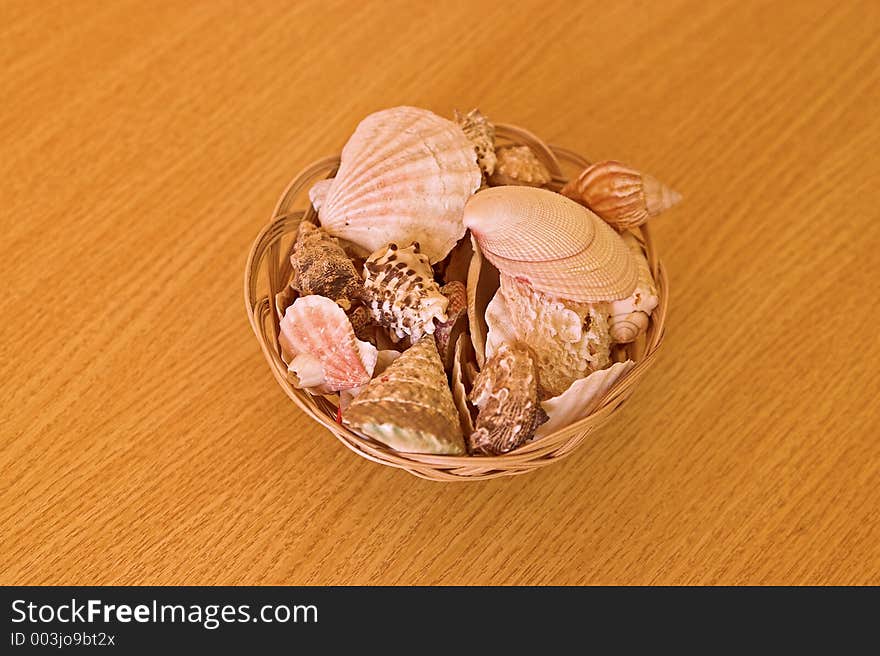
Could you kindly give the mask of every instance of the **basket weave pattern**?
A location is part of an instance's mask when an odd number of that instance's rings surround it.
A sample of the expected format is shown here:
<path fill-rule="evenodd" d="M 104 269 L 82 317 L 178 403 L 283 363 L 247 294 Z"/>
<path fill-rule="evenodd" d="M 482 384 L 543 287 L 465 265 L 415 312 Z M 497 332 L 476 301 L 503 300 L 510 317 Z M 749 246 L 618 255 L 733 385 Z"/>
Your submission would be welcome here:
<path fill-rule="evenodd" d="M 604 425 L 632 394 L 637 382 L 652 363 L 663 338 L 668 299 L 668 284 L 664 269 L 656 254 L 647 224 L 641 226 L 636 234 L 641 238 L 661 301 L 652 314 L 647 333 L 634 343 L 627 345 L 627 356 L 636 362 L 635 366 L 609 390 L 591 415 L 565 428 L 526 444 L 507 454 L 496 456 L 448 456 L 398 452 L 377 441 L 360 436 L 337 422 L 335 406 L 328 400 L 296 388 L 288 381 L 286 364 L 282 360 L 278 343 L 279 323 L 275 308 L 275 297 L 288 283 L 291 273 L 290 256 L 299 223 L 304 220 L 318 222 L 305 193 L 315 181 L 334 175 L 339 163 L 339 157 L 329 157 L 314 163 L 294 178 L 281 196 L 269 223 L 256 238 L 247 261 L 244 282 L 244 297 L 249 320 L 272 372 L 279 385 L 301 410 L 330 431 L 347 447 L 368 460 L 403 469 L 419 477 L 440 481 L 478 480 L 522 474 L 552 463 L 568 455 L 591 433 Z M 499 143 L 527 145 L 536 153 L 553 175 L 553 186 L 558 189 L 566 180 L 562 162 L 575 172 L 588 165 L 588 161 L 567 149 L 547 145 L 535 136 L 519 127 L 497 124 L 496 135 Z M 309 207 L 305 210 L 291 209 L 298 205 Z"/>

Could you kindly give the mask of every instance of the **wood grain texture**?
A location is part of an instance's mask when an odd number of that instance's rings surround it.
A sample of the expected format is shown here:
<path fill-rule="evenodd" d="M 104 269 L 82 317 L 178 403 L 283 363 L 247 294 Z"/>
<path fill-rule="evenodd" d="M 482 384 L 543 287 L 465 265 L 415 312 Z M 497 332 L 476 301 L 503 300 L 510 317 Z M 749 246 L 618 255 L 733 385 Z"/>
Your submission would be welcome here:
<path fill-rule="evenodd" d="M 0 329 L 0 584 L 631 583 L 653 584 L 880 583 L 880 310 L 874 286 L 880 278 L 880 5 L 876 2 L 547 2 L 297 2 L 46 2 L 0 4 L 0 203 L 2 210 Z M 667 338 L 657 363 L 616 419 L 568 459 L 524 477 L 454 486 L 427 482 L 358 458 L 304 418 L 275 385 L 245 318 L 240 293 L 245 254 L 287 181 L 310 160 L 338 151 L 360 118 L 372 111 L 406 102 L 446 114 L 473 106 L 594 158 L 617 158 L 657 176 L 685 194 L 685 203 L 653 226 L 673 289 Z"/>

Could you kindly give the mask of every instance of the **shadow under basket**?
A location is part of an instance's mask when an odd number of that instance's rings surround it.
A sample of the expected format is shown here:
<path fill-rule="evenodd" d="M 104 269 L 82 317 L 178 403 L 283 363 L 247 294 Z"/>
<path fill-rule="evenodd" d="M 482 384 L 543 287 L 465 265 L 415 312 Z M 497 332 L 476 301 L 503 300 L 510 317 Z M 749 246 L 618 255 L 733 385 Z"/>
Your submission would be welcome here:
<path fill-rule="evenodd" d="M 269 223 L 256 238 L 247 261 L 244 280 L 244 297 L 249 320 L 272 372 L 279 385 L 301 410 L 327 429 L 352 451 L 373 462 L 403 469 L 416 476 L 437 481 L 479 480 L 522 474 L 553 463 L 568 455 L 592 433 L 605 424 L 632 394 L 638 381 L 651 365 L 662 342 L 668 302 L 668 287 L 666 274 L 655 250 L 647 223 L 632 232 L 642 241 L 661 301 L 651 316 L 647 332 L 632 344 L 618 346 L 636 365 L 607 391 L 592 414 L 560 430 L 529 442 L 509 453 L 497 456 L 449 456 L 399 452 L 375 440 L 358 435 L 337 421 L 337 406 L 328 399 L 296 388 L 287 379 L 287 366 L 282 360 L 278 341 L 280 309 L 276 308 L 276 296 L 287 287 L 291 274 L 290 257 L 299 223 L 304 220 L 317 223 L 316 213 L 309 202 L 307 192 L 314 182 L 334 175 L 339 164 L 339 156 L 322 159 L 308 167 L 295 177 L 281 196 Z M 548 187 L 557 190 L 568 180 L 562 165 L 573 175 L 589 165 L 588 161 L 567 149 L 547 145 L 531 133 L 514 126 L 498 124 L 496 128 L 497 145 L 513 144 L 530 146 L 554 177 Z M 309 209 L 296 210 L 297 206 Z"/>

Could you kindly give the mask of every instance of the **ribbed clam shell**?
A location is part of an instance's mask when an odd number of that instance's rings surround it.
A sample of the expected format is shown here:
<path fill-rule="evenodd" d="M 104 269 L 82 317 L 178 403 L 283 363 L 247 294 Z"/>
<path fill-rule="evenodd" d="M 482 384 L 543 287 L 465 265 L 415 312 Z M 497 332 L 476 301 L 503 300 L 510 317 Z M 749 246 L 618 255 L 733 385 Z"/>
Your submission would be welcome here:
<path fill-rule="evenodd" d="M 432 335 L 426 335 L 408 349 L 379 376 L 373 379 L 351 403 L 341 417 L 344 424 L 401 452 L 462 455 L 465 451 L 458 413 Z"/>
<path fill-rule="evenodd" d="M 394 337 L 401 339 L 409 335 L 414 342 L 426 333 L 433 333 L 436 327 L 434 321 L 445 322 L 447 318 L 446 311 L 448 301 L 433 278 L 433 272 L 426 255 L 420 252 L 420 244 L 414 243 L 403 249 L 392 243 L 371 254 L 364 264 L 365 280 L 364 285 L 372 318 L 376 323 L 389 329 Z"/>
<path fill-rule="evenodd" d="M 419 242 L 432 263 L 441 261 L 465 232 L 461 219 L 465 202 L 480 186 L 482 178 L 473 145 L 458 125 L 427 110 L 410 107 L 396 107 L 371 114 L 361 122 L 343 149 L 340 167 L 319 208 L 320 223 L 332 234 L 348 240 L 372 252 L 391 242 L 403 244 Z"/>
<path fill-rule="evenodd" d="M 519 186 L 504 186 L 484 190 L 472 198 L 465 207 L 464 222 L 475 237 L 485 257 L 503 273 L 526 280 L 536 289 L 554 296 L 581 302 L 594 302 L 627 298 L 635 288 L 638 273 L 631 254 L 620 237 L 613 229 L 587 209 L 571 200 L 549 190 Z"/>
<path fill-rule="evenodd" d="M 316 211 L 320 210 L 329 191 L 333 184 L 333 178 L 318 181 L 310 188 L 308 193 L 310 201 Z"/>
<path fill-rule="evenodd" d="M 296 386 L 321 394 L 353 388 L 366 384 L 370 379 L 377 360 L 377 349 L 370 343 L 357 340 L 351 324 L 344 311 L 333 301 L 323 296 L 309 295 L 298 298 L 287 310 L 281 322 L 279 340 L 282 350 L 282 358 L 288 365 L 289 372 L 295 375 Z"/>
<path fill-rule="evenodd" d="M 595 372 L 586 377 L 576 381 L 560 395 L 542 402 L 542 406 L 548 417 L 548 421 L 537 429 L 536 438 L 548 435 L 588 416 L 595 411 L 604 396 L 635 364 L 631 359 L 613 364 L 609 367 Z"/>
<path fill-rule="evenodd" d="M 585 205 L 611 225 L 620 230 L 635 227 L 677 204 L 681 199 L 680 195 L 654 178 L 616 161 L 609 160 L 595 163 L 583 170 L 576 179 L 572 180 L 562 188 L 561 193 Z"/>
<path fill-rule="evenodd" d="M 487 362 L 475 380 L 469 399 L 479 408 L 475 429 L 469 436 L 468 442 L 470 453 L 485 455 L 495 455 L 511 451 L 532 438 L 537 427 L 548 420 L 538 401 L 538 373 L 528 347 L 520 343 L 502 344 Z"/>

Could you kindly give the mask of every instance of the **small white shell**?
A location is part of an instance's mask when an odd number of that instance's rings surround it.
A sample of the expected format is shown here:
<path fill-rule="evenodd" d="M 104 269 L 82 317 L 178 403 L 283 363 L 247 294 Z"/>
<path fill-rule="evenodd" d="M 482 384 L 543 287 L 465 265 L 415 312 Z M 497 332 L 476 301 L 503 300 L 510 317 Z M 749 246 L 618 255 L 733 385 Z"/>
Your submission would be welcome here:
<path fill-rule="evenodd" d="M 635 289 L 631 295 L 625 299 L 613 301 L 608 304 L 609 318 L 609 331 L 614 343 L 630 343 L 646 331 L 649 324 L 649 316 L 659 303 L 659 297 L 657 288 L 652 276 L 646 256 L 638 239 L 631 232 L 624 232 L 622 237 L 633 256 L 637 266 L 638 274 L 638 281 Z"/>

